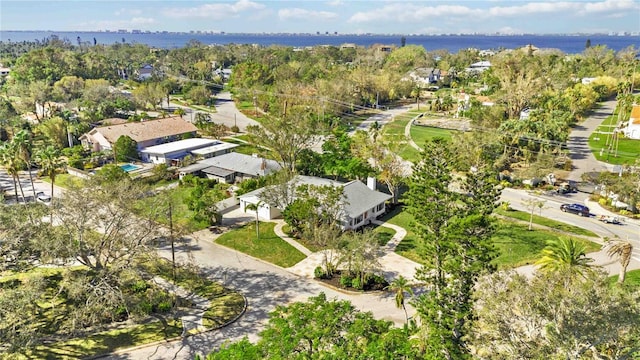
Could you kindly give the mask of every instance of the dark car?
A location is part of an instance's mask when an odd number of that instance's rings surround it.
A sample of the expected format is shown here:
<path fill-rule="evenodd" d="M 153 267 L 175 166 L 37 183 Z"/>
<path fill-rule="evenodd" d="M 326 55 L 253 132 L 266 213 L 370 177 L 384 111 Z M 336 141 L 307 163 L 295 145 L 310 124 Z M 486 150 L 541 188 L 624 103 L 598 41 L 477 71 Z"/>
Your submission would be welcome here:
<path fill-rule="evenodd" d="M 580 204 L 574 204 L 576 203 L 572 204 L 562 204 L 560 207 L 561 211 L 566 212 L 568 212 L 582 216 L 588 216 L 590 215 L 590 211 L 588 207 Z"/>

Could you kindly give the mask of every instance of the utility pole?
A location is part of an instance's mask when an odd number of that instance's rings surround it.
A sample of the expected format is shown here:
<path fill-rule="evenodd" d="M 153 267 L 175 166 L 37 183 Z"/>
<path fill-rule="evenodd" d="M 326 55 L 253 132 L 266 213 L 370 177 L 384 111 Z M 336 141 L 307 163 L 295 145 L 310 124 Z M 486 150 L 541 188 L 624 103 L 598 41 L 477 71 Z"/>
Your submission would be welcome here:
<path fill-rule="evenodd" d="M 175 251 L 175 246 L 173 232 L 172 210 L 172 202 L 173 201 L 169 200 L 169 208 L 168 215 L 169 219 L 170 235 L 171 248 L 172 258 L 172 276 L 174 283 L 176 280 L 176 272 Z"/>

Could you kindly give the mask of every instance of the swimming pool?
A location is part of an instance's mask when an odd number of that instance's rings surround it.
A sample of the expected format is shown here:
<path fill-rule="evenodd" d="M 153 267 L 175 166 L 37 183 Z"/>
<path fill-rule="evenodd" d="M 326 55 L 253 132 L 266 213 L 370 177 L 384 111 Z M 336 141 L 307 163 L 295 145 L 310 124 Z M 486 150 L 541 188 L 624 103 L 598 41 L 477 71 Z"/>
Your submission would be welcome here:
<path fill-rule="evenodd" d="M 138 169 L 140 169 L 140 167 L 132 164 L 125 164 L 119 166 L 126 172 L 130 172 L 134 171 Z"/>

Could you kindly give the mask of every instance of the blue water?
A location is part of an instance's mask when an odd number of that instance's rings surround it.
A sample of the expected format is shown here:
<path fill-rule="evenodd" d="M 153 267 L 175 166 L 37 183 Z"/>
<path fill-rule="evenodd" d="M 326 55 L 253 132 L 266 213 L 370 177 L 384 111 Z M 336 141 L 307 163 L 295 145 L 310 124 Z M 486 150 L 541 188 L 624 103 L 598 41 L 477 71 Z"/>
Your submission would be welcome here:
<path fill-rule="evenodd" d="M 119 166 L 126 172 L 131 172 L 136 170 L 140 168 L 141 167 L 131 164 L 125 164 Z"/>
<path fill-rule="evenodd" d="M 92 44 L 94 37 L 98 44 L 131 43 L 139 43 L 158 48 L 172 48 L 183 47 L 191 40 L 196 40 L 204 44 L 256 44 L 264 46 L 277 45 L 302 47 L 306 46 L 327 45 L 339 46 L 345 43 L 353 43 L 360 46 L 368 46 L 379 44 L 400 46 L 402 35 L 323 35 L 301 34 L 214 34 L 180 33 L 144 33 L 140 34 L 108 32 L 58 32 L 36 31 L 0 31 L 0 42 L 14 42 L 42 40 L 54 34 L 62 39 L 68 39 L 71 43 L 76 44 L 79 36 L 81 42 Z M 568 54 L 580 53 L 584 50 L 587 39 L 591 40 L 592 47 L 600 44 L 617 51 L 632 45 L 640 49 L 640 36 L 613 36 L 599 34 L 599 35 L 446 35 L 405 35 L 406 44 L 421 45 L 428 51 L 442 49 L 454 53 L 470 47 L 482 49 L 516 48 L 531 44 L 539 48 L 556 48 Z"/>

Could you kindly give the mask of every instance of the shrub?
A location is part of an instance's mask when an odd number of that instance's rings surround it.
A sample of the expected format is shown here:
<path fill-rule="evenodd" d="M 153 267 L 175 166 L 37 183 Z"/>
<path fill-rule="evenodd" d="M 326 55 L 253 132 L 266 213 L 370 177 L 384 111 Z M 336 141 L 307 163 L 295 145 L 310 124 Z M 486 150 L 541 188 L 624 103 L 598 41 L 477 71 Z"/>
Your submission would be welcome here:
<path fill-rule="evenodd" d="M 235 133 L 239 133 L 240 131 L 239 127 L 236 125 L 235 125 L 231 127 L 231 131 Z"/>
<path fill-rule="evenodd" d="M 326 276 L 324 269 L 320 266 L 317 266 L 314 270 L 314 274 L 315 278 L 322 279 L 324 279 Z"/>
<path fill-rule="evenodd" d="M 168 301 L 162 301 L 157 305 L 157 309 L 156 311 L 160 313 L 164 313 L 169 312 L 172 308 L 172 303 Z"/>
<path fill-rule="evenodd" d="M 344 287 L 350 287 L 352 286 L 352 282 L 353 278 L 348 275 L 341 275 L 340 280 L 340 284 Z"/>
<path fill-rule="evenodd" d="M 149 286 L 147 282 L 143 280 L 137 280 L 131 284 L 131 290 L 135 293 L 140 293 L 147 290 Z"/>
<path fill-rule="evenodd" d="M 605 206 L 606 206 L 608 202 L 606 198 L 600 198 L 598 201 L 599 204 Z"/>
<path fill-rule="evenodd" d="M 358 290 L 362 290 L 363 288 L 363 284 L 360 278 L 361 277 L 354 277 L 356 278 L 352 279 L 351 284 L 352 287 Z"/>
<path fill-rule="evenodd" d="M 68 163 L 70 167 L 78 169 L 83 169 L 84 167 L 84 162 L 82 158 L 74 156 L 73 156 L 68 159 Z"/>
<path fill-rule="evenodd" d="M 153 305 L 148 301 L 144 300 L 136 304 L 136 313 L 139 314 L 147 315 L 152 313 L 153 307 Z"/>

